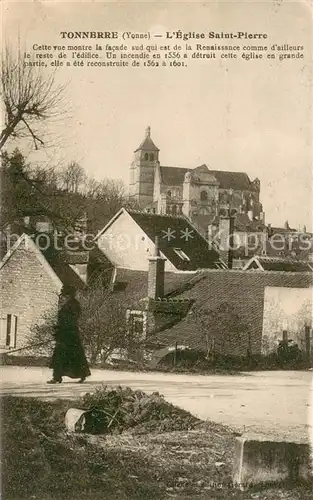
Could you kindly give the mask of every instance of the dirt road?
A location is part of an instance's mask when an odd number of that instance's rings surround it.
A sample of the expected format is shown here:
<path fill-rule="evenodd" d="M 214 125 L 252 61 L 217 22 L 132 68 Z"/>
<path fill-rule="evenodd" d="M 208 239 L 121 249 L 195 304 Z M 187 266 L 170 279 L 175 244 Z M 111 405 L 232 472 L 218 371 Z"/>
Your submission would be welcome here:
<path fill-rule="evenodd" d="M 163 394 L 167 400 L 187 410 L 203 419 L 208 419 L 228 425 L 242 432 L 249 431 L 274 436 L 295 438 L 303 440 L 307 439 L 309 431 L 313 429 L 313 412 L 312 408 L 313 398 L 312 372 L 260 372 L 234 376 L 207 376 L 109 371 L 105 370 L 93 370 L 90 378 L 82 385 L 65 378 L 63 384 L 51 386 L 45 383 L 52 376 L 48 369 L 34 367 L 30 368 L 6 366 L 1 368 L 1 394 L 8 394 L 39 397 L 44 399 L 63 398 L 73 398 L 89 391 L 102 384 L 128 386 L 135 389 L 140 389 L 149 393 L 157 391 Z"/>

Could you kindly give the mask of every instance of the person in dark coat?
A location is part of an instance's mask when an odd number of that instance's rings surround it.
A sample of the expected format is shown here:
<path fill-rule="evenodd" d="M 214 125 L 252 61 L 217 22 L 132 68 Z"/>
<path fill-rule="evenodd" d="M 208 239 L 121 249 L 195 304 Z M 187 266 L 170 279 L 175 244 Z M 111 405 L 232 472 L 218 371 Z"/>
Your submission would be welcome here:
<path fill-rule="evenodd" d="M 61 293 L 60 300 L 57 325 L 54 337 L 56 342 L 50 365 L 53 370 L 53 378 L 46 383 L 54 384 L 62 382 L 62 377 L 65 376 L 72 378 L 79 378 L 80 383 L 84 382 L 85 378 L 91 375 L 88 364 L 79 335 L 78 322 L 80 315 L 80 305 L 78 301 L 75 297 L 75 289 L 70 286 L 63 286 Z"/>

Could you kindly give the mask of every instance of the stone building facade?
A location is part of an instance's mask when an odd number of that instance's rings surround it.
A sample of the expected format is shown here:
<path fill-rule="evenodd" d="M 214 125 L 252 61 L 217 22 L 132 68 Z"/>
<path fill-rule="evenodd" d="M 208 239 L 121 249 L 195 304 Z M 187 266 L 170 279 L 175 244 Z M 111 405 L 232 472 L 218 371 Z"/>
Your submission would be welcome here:
<path fill-rule="evenodd" d="M 1 262 L 0 271 L 1 288 L 0 292 L 1 312 L 0 335 L 0 351 L 6 351 L 12 349 L 18 349 L 31 343 L 34 334 L 33 328 L 51 314 L 56 314 L 59 296 L 62 286 L 62 282 L 47 262 L 31 239 L 24 235 L 9 255 Z"/>
<path fill-rule="evenodd" d="M 68 262 L 60 255 L 42 251 L 39 246 L 30 236 L 24 233 L 7 253 L 0 263 L 0 352 L 9 352 L 28 357 L 33 351 L 29 347 L 33 342 L 36 328 L 56 317 L 59 299 L 59 295 L 63 285 L 69 284 L 78 290 L 85 288 L 84 276 L 81 272 L 82 264 L 71 260 L 72 264 Z M 35 354 L 38 354 L 38 349 L 35 349 Z"/>
<path fill-rule="evenodd" d="M 130 196 L 141 208 L 160 214 L 181 214 L 187 217 L 203 232 L 216 217 L 227 215 L 227 210 L 230 206 L 236 213 L 248 215 L 250 221 L 255 220 L 264 221 L 264 216 L 260 196 L 260 183 L 259 178 L 251 181 L 246 173 L 211 170 L 205 164 L 192 169 L 177 167 L 162 166 L 159 160 L 160 149 L 152 141 L 150 126 L 146 131 L 146 135 L 139 147 L 135 150 L 130 172 L 130 179 L 129 192 Z"/>

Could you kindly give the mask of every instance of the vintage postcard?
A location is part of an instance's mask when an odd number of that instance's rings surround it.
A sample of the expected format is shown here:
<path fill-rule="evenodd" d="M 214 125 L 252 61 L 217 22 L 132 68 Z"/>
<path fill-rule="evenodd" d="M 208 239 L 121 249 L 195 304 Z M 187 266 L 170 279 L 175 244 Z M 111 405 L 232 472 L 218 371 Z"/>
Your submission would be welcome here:
<path fill-rule="evenodd" d="M 213 499 L 310 500 L 312 493 L 312 381 L 313 359 L 312 305 L 313 281 L 312 167 L 312 6 L 310 0 L 218 1 L 5 1 L 1 1 L 1 127 L 0 314 L 1 400 L 1 484 L 3 500 L 73 500 L 77 498 L 117 500 Z"/>

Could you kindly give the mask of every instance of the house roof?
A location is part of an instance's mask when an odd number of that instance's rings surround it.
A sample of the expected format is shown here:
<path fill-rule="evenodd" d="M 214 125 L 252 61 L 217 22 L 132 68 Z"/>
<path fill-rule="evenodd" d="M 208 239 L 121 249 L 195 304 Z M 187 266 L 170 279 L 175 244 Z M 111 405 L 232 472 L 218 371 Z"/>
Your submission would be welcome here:
<path fill-rule="evenodd" d="M 251 182 L 247 174 L 242 172 L 232 172 L 226 171 L 212 170 L 207 167 L 209 173 L 215 177 L 218 182 L 221 189 L 247 190 L 251 190 L 252 188 Z M 178 185 L 183 184 L 185 175 L 189 171 L 191 172 L 204 167 L 205 165 L 200 166 L 193 169 L 178 167 L 160 166 L 161 180 L 163 184 L 168 185 Z"/>
<path fill-rule="evenodd" d="M 304 261 L 309 259 L 310 252 L 312 252 L 312 240 L 308 237 L 304 240 L 302 236 L 297 233 L 289 233 L 284 235 L 281 233 L 276 233 L 271 236 L 273 237 L 267 239 L 264 246 L 264 242 L 261 243 L 260 248 L 258 253 L 261 254 L 261 251 L 265 250 L 266 256 L 271 257 L 286 258 L 290 259 L 290 258 Z"/>
<path fill-rule="evenodd" d="M 63 261 L 61 253 L 50 248 L 44 251 L 37 246 L 30 236 L 25 233 L 23 233 L 12 248 L 9 250 L 0 263 L 0 269 L 4 266 L 21 246 L 24 245 L 26 249 L 32 250 L 47 272 L 57 284 L 69 284 L 75 287 L 75 289 L 82 289 L 85 285 L 84 283 L 70 266 L 69 264 Z"/>
<path fill-rule="evenodd" d="M 135 271 L 128 269 L 120 268 L 116 268 L 112 278 L 112 290 L 111 299 L 118 304 L 119 308 L 126 310 L 142 310 L 143 306 L 145 308 L 143 300 L 147 298 L 148 284 L 148 271 Z M 165 272 L 165 299 L 170 298 L 179 292 L 183 287 L 188 286 L 188 282 L 193 278 L 196 273 Z M 171 314 L 158 313 L 158 330 L 166 328 L 180 320 L 179 316 Z"/>
<path fill-rule="evenodd" d="M 70 263 L 66 262 L 63 256 L 59 251 L 50 248 L 42 252 L 44 257 L 50 265 L 63 284 L 69 285 L 73 286 L 76 290 L 83 289 L 85 286 L 84 282 L 81 279 L 77 274 L 71 267 Z"/>
<path fill-rule="evenodd" d="M 148 292 L 148 271 L 138 271 L 122 268 L 116 268 L 113 280 L 115 285 L 124 284 L 126 289 L 128 286 L 128 293 L 132 289 L 132 296 L 135 296 L 140 299 L 146 297 Z M 165 297 L 173 295 L 190 281 L 196 273 L 190 274 L 169 272 L 165 272 L 164 285 L 164 293 Z M 116 286 L 117 289 L 122 287 Z"/>
<path fill-rule="evenodd" d="M 307 273 L 263 272 L 258 273 L 240 270 L 203 270 L 198 272 L 184 285 L 176 293 L 176 298 L 193 300 L 193 306 L 187 315 L 173 327 L 164 330 L 155 336 L 155 342 L 164 345 L 175 345 L 176 340 L 181 344 L 188 345 L 193 348 L 206 348 L 205 335 L 201 335 L 197 311 L 222 311 L 227 308 L 232 309 L 244 327 L 240 336 L 232 332 L 234 354 L 244 345 L 248 344 L 245 335 L 250 335 L 252 350 L 256 352 L 261 347 L 255 343 L 260 341 L 261 336 L 255 333 L 262 331 L 264 291 L 265 287 L 311 288 L 313 284 L 313 274 Z M 216 325 L 212 324 L 212 333 Z"/>
<path fill-rule="evenodd" d="M 0 263 L 0 270 L 5 266 L 16 253 L 20 249 L 31 250 L 34 254 L 47 273 L 56 284 L 59 287 L 62 283 L 60 278 L 47 260 L 32 239 L 32 238 L 25 233 L 23 233 L 5 255 Z M 22 254 L 20 259 L 24 259 L 24 254 Z"/>
<path fill-rule="evenodd" d="M 275 271 L 296 272 L 300 273 L 313 271 L 313 264 L 309 262 L 295 259 L 279 257 L 261 256 L 255 256 L 245 265 L 244 270 L 250 270 L 257 269 L 267 271 Z"/>
<path fill-rule="evenodd" d="M 156 214 L 137 211 L 128 211 L 128 213 L 153 242 L 155 242 L 155 238 L 159 236 L 159 248 L 163 255 L 179 270 L 195 270 L 201 268 L 217 268 L 221 262 L 219 255 L 215 250 L 209 248 L 208 243 L 195 228 L 190 223 L 188 219 L 183 216 L 163 215 Z M 183 251 L 189 260 L 183 260 L 179 255 L 175 249 L 179 249 Z"/>
<path fill-rule="evenodd" d="M 310 239 L 310 244 L 309 248 L 307 248 L 301 251 L 298 256 L 299 260 L 311 260 L 313 255 L 313 241 L 311 240 Z"/>

